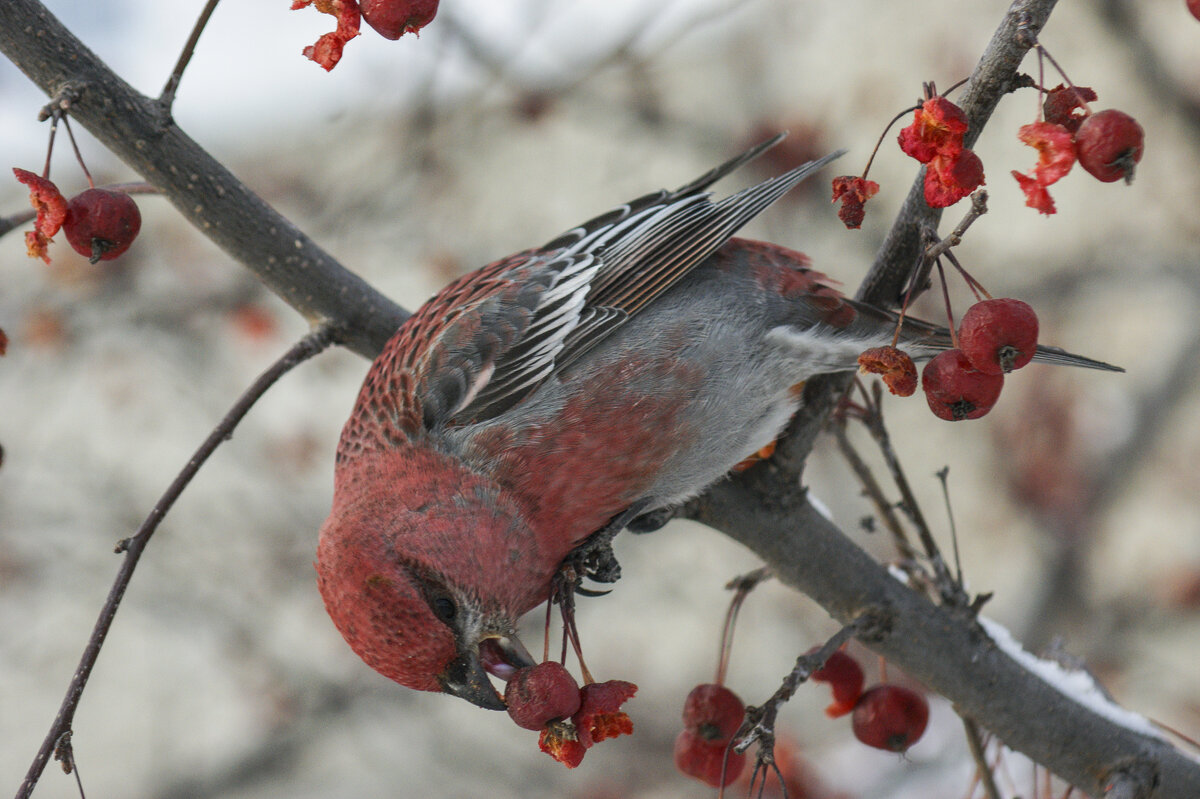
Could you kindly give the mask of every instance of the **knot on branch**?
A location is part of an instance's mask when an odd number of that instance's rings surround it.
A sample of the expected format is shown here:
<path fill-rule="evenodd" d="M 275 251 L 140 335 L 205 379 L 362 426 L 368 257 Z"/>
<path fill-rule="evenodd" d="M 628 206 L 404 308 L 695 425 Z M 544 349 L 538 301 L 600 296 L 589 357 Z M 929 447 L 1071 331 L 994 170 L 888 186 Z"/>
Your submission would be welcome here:
<path fill-rule="evenodd" d="M 1158 766 L 1149 758 L 1130 758 L 1120 762 L 1101 780 L 1104 787 L 1104 799 L 1151 799 L 1159 783 Z"/>

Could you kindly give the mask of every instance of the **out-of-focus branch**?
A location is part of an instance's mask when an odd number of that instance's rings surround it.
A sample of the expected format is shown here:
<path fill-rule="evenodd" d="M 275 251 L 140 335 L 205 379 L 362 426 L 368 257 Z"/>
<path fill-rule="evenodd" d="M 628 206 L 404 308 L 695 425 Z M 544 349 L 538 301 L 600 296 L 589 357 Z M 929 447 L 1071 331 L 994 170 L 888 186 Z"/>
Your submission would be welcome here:
<path fill-rule="evenodd" d="M 160 103 L 135 91 L 116 75 L 37 0 L 5 0 L 0 3 L 0 50 L 51 98 L 69 86 L 78 92 L 78 100 L 71 103 L 70 115 L 164 195 L 188 221 L 249 269 L 312 323 L 331 319 L 346 337 L 339 343 L 372 358 L 406 317 L 404 310 L 344 267 L 240 181 L 172 122 Z"/>

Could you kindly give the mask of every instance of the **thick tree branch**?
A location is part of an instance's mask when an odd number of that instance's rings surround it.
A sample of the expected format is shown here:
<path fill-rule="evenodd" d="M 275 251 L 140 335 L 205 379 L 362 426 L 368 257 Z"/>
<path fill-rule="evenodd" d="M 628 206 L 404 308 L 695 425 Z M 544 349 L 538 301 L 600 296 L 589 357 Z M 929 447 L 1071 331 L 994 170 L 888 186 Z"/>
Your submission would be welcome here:
<path fill-rule="evenodd" d="M 240 181 L 174 124 L 162 104 L 137 92 L 114 73 L 37 0 L 5 0 L 0 3 L 0 51 L 52 98 L 69 85 L 79 93 L 79 99 L 71 104 L 70 114 L 169 200 L 187 220 L 250 270 L 312 323 L 330 319 L 345 336 L 341 344 L 372 358 L 406 317 L 404 310 L 345 268 Z"/>
<path fill-rule="evenodd" d="M 695 519 L 727 532 L 765 560 L 781 580 L 811 597 L 843 625 L 869 611 L 889 621 L 865 644 L 952 701 L 958 711 L 978 721 L 1011 748 L 1023 752 L 1093 796 L 1101 797 L 1118 775 L 1141 774 L 1145 793 L 1136 795 L 1161 799 L 1192 799 L 1200 795 L 1200 766 L 1163 740 L 1152 738 L 1117 724 L 1070 699 L 997 648 L 968 614 L 939 606 L 903 584 L 804 501 L 766 505 L 740 481 L 720 484 L 702 501 Z"/>

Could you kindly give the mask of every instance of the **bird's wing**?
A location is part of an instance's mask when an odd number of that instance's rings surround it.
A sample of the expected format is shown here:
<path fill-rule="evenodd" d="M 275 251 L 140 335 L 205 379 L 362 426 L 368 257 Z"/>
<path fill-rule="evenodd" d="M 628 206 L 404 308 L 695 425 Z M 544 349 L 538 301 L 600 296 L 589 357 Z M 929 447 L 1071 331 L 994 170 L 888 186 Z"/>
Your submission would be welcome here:
<path fill-rule="evenodd" d="M 548 377 L 576 360 L 668 289 L 721 246 L 746 223 L 814 171 L 842 153 L 834 153 L 714 203 L 704 189 L 779 141 L 781 136 L 757 146 L 678 189 L 647 195 L 564 233 L 541 248 L 514 255 L 462 277 L 442 290 L 405 323 L 373 366 L 344 435 L 339 457 L 375 442 L 418 435 L 424 430 L 487 420 L 518 404 Z"/>
<path fill-rule="evenodd" d="M 452 413 L 456 422 L 478 421 L 491 418 L 520 402 L 547 377 L 566 368 L 672 286 L 731 238 L 739 229 L 794 186 L 841 153 L 815 161 L 714 203 L 704 189 L 778 141 L 778 136 L 729 161 L 675 191 L 647 195 L 565 233 L 541 249 L 546 255 L 538 270 L 549 277 L 521 337 L 496 357 L 488 380 Z"/>

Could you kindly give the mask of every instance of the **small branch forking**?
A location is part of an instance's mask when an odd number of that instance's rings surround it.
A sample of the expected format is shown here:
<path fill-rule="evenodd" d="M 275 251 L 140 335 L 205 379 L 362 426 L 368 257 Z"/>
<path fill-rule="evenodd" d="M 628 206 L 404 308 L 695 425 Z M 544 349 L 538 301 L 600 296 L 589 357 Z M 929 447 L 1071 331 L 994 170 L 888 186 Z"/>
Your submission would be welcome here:
<path fill-rule="evenodd" d="M 205 440 L 172 482 L 134 535 L 117 543 L 116 552 L 125 556 L 55 719 L 16 795 L 17 799 L 28 799 L 51 756 L 58 752 L 69 752 L 69 737 L 77 707 L 130 580 L 147 543 L 167 513 L 203 465 L 222 443 L 230 438 L 234 429 L 249 410 L 276 381 L 294 367 L 322 351 L 340 338 L 340 332 L 335 326 L 327 324 L 318 327 L 299 341 L 262 374 L 243 394 Z"/>

